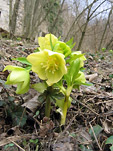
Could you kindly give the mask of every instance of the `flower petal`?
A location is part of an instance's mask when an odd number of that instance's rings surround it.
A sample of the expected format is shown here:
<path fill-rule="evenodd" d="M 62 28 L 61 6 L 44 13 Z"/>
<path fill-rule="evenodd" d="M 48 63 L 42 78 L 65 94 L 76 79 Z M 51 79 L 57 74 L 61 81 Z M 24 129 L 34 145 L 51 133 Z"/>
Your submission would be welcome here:
<path fill-rule="evenodd" d="M 24 68 L 16 66 L 8 65 L 4 68 L 3 72 L 4 71 L 8 70 L 12 71 L 16 69 L 23 70 L 24 70 Z"/>
<path fill-rule="evenodd" d="M 38 66 L 32 66 L 32 71 L 38 74 L 39 78 L 43 80 L 46 80 L 47 79 L 45 71 L 45 68 L 41 68 L 43 67 L 39 64 Z"/>
<path fill-rule="evenodd" d="M 46 81 L 49 86 L 50 86 L 55 83 L 56 83 L 61 79 L 63 75 L 61 70 L 58 70 L 53 73 L 51 72 L 49 72 L 49 69 L 46 73 L 47 79 L 49 80 Z"/>
<path fill-rule="evenodd" d="M 46 36 L 44 37 L 39 37 L 38 40 L 39 45 L 42 50 L 46 49 L 53 50 L 51 48 L 50 39 L 51 38 L 52 45 L 54 48 L 55 43 L 58 41 L 57 37 L 52 34 L 46 34 Z M 51 36 L 52 37 L 50 37 L 50 36 Z"/>
<path fill-rule="evenodd" d="M 41 63 L 47 62 L 48 56 L 48 52 L 47 51 L 43 51 L 41 52 L 33 53 L 29 55 L 28 55 L 27 59 L 32 65 L 36 66 L 40 64 Z"/>

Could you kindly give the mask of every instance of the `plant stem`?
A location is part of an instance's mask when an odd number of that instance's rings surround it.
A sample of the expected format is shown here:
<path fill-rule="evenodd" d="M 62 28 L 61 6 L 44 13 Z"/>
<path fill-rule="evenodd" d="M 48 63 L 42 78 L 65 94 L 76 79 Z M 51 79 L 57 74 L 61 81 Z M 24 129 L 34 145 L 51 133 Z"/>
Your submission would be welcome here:
<path fill-rule="evenodd" d="M 65 100 L 64 104 L 63 113 L 61 117 L 61 125 L 65 125 L 66 116 L 67 114 L 68 104 L 69 96 L 65 96 Z"/>
<path fill-rule="evenodd" d="M 67 114 L 67 110 L 69 106 L 69 98 L 72 90 L 72 86 L 68 86 L 68 87 L 65 93 L 65 98 L 63 110 L 62 112 L 63 112 L 61 116 L 61 125 L 65 125 L 66 116 Z"/>
<path fill-rule="evenodd" d="M 48 96 L 46 100 L 45 111 L 45 115 L 46 117 L 50 117 L 51 106 L 51 102 L 49 97 Z"/>

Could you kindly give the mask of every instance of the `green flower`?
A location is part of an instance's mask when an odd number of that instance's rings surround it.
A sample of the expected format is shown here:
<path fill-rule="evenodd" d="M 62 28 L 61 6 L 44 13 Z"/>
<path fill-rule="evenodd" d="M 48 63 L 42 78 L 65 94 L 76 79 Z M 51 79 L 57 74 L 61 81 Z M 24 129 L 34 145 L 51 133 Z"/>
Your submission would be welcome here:
<path fill-rule="evenodd" d="M 83 72 L 79 71 L 77 78 L 74 80 L 74 83 L 73 88 L 75 88 L 79 89 L 79 86 L 83 84 L 85 84 L 86 80 L 85 76 Z"/>
<path fill-rule="evenodd" d="M 54 47 L 54 51 L 57 52 L 64 54 L 65 56 L 66 57 L 71 54 L 71 50 L 69 46 L 67 45 L 66 44 L 66 43 L 59 41 L 58 41 Z"/>
<path fill-rule="evenodd" d="M 38 49 L 43 50 L 45 49 L 52 50 L 52 46 L 54 49 L 54 46 L 58 40 L 57 37 L 52 34 L 46 34 L 46 36 L 44 37 L 40 37 L 39 36 L 38 41 L 40 48 Z"/>
<path fill-rule="evenodd" d="M 78 75 L 74 82 L 77 83 L 77 82 L 81 83 L 85 83 L 86 81 L 86 80 L 85 76 L 83 72 L 79 71 Z"/>
<path fill-rule="evenodd" d="M 78 58 L 80 59 L 81 63 L 80 64 L 80 68 L 84 66 L 84 62 L 86 59 L 84 55 L 84 54 L 81 53 L 81 51 L 76 51 L 72 53 L 71 56 L 70 61 L 72 61 Z"/>
<path fill-rule="evenodd" d="M 30 79 L 29 71 L 21 67 L 8 65 L 8 66 L 5 67 L 4 71 L 7 70 L 8 70 L 12 71 L 7 78 L 6 84 L 17 84 L 17 88 L 16 93 L 18 94 L 22 94 L 26 93 L 29 89 Z"/>
<path fill-rule="evenodd" d="M 49 86 L 50 86 L 55 83 L 56 83 L 62 78 L 65 73 L 66 75 L 67 69 L 65 65 L 64 55 L 59 53 L 55 52 L 45 49 L 45 50 L 35 53 L 31 54 L 27 57 L 28 61 L 32 64 L 32 71 L 38 74 L 39 78 L 43 80 L 48 80 L 46 81 Z"/>

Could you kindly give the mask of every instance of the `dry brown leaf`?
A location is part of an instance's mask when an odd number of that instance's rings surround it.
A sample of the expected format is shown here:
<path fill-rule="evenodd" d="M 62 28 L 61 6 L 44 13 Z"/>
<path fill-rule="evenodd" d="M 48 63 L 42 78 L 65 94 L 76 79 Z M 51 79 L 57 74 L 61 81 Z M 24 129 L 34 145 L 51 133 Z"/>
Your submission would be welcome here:
<path fill-rule="evenodd" d="M 89 79 L 89 82 L 92 82 L 96 77 L 97 79 L 98 74 L 96 72 L 95 74 L 85 75 L 85 77 L 88 81 Z"/>
<path fill-rule="evenodd" d="M 105 132 L 109 134 L 110 134 L 111 126 L 110 128 L 110 123 L 111 122 L 106 121 L 102 122 L 103 127 Z"/>
<path fill-rule="evenodd" d="M 38 100 L 38 96 L 35 96 L 35 97 L 24 103 L 22 106 L 25 107 L 29 109 L 33 112 L 35 112 L 37 108 L 38 105 L 39 107 L 40 103 Z"/>

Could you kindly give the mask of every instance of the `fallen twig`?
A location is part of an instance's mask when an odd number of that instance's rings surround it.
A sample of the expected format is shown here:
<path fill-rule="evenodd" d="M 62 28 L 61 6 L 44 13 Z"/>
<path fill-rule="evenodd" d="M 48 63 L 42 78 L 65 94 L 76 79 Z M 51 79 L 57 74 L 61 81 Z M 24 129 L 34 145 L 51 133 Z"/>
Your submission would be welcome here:
<path fill-rule="evenodd" d="M 92 131 L 96 142 L 100 150 L 101 151 L 102 151 L 102 149 L 99 143 L 98 142 L 97 138 L 94 131 L 92 126 L 90 121 L 89 124 Z"/>

